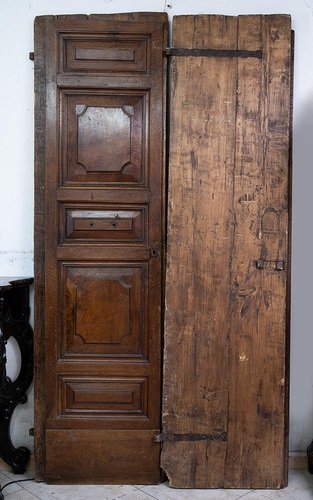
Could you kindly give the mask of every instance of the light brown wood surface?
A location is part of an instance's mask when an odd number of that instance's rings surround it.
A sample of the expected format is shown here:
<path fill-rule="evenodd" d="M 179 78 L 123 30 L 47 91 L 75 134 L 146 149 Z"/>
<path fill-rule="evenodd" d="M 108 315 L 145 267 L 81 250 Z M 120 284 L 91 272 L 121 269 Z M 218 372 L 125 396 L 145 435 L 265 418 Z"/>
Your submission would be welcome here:
<path fill-rule="evenodd" d="M 173 487 L 280 488 L 287 482 L 288 374 L 287 276 L 288 272 L 289 148 L 290 107 L 291 33 L 289 16 L 177 16 L 173 23 L 173 46 L 177 48 L 262 50 L 262 57 L 173 57 L 171 65 L 171 86 L 168 239 L 166 289 L 163 409 L 163 445 L 161 463 Z M 255 262 L 264 259 L 264 269 L 257 269 Z M 284 270 L 276 270 L 282 261 Z"/>

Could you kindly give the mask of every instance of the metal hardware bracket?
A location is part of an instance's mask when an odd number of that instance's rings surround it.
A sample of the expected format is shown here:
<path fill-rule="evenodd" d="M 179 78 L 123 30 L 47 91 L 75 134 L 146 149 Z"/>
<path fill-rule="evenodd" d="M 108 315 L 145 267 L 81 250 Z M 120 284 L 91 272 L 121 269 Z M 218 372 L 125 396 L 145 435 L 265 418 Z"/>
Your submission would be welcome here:
<path fill-rule="evenodd" d="M 216 49 L 199 49 L 191 48 L 193 49 L 181 48 L 165 48 L 165 56 L 176 56 L 189 57 L 187 56 L 196 57 L 213 57 L 236 58 L 255 58 L 262 59 L 262 51 L 260 50 L 250 51 L 252 50 Z"/>
<path fill-rule="evenodd" d="M 215 432 L 207 434 L 198 434 L 192 433 L 184 434 L 166 433 L 162 433 L 154 437 L 154 442 L 164 442 L 187 441 L 201 441 L 205 440 L 212 441 L 227 441 L 227 432 L 221 431 L 219 432 Z"/>

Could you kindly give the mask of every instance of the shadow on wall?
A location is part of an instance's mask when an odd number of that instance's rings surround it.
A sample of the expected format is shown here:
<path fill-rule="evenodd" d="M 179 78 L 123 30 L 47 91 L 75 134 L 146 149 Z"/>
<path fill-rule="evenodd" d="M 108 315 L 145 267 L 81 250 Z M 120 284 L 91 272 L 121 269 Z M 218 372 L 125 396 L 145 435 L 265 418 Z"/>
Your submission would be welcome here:
<path fill-rule="evenodd" d="M 312 363 L 313 349 L 312 323 L 313 299 L 312 287 L 313 281 L 313 267 L 311 263 L 313 256 L 313 205 L 313 100 L 313 88 L 312 95 L 305 108 L 295 112 L 293 128 L 293 168 L 292 205 L 292 304 L 291 315 L 291 357 L 290 418 L 290 451 L 304 451 L 313 438 L 313 381 L 310 375 Z"/>

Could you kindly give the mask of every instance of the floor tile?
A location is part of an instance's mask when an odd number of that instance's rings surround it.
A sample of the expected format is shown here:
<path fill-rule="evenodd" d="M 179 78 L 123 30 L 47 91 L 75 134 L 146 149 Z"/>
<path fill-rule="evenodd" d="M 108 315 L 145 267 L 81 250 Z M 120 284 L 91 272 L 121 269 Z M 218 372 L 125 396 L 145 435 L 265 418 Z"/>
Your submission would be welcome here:
<path fill-rule="evenodd" d="M 126 496 L 121 497 L 121 500 L 151 500 L 156 498 L 149 494 L 147 494 L 141 490 L 137 489 L 136 494 L 135 492 L 128 494 L 124 495 Z"/>
<path fill-rule="evenodd" d="M 132 498 L 137 499 L 136 497 L 138 490 L 130 485 L 48 485 L 45 483 L 40 483 L 31 481 L 33 482 L 22 483 L 24 488 L 26 490 L 42 500 L 85 500 L 89 499 L 98 500 L 113 500 L 121 498 Z M 145 497 L 139 498 L 138 496 L 138 500 L 146 500 Z"/>
<path fill-rule="evenodd" d="M 22 489 L 18 491 L 10 494 L 6 494 L 6 490 L 5 492 L 4 490 L 5 500 L 38 500 L 38 497 L 37 497 L 26 491 Z"/>
<path fill-rule="evenodd" d="M 238 500 L 270 500 L 268 496 L 265 496 L 265 494 L 260 492 L 259 490 L 254 490 L 241 497 L 240 496 Z"/>
<path fill-rule="evenodd" d="M 23 480 L 27 479 L 34 478 L 34 472 L 32 471 L 27 471 L 23 474 L 15 474 L 11 471 L 13 470 L 5 470 L 0 472 L 2 473 L 2 474 L 8 478 L 9 478 L 10 481 L 16 481 Z"/>
<path fill-rule="evenodd" d="M 6 496 L 21 489 L 21 487 L 17 484 L 14 484 L 7 486 L 4 491 L 4 493 Z M 0 476 L 0 486 L 3 487 L 8 483 L 11 482 L 11 479 L 3 473 L 1 471 Z"/>
<path fill-rule="evenodd" d="M 142 491 L 149 494 L 158 500 L 187 500 L 191 499 L 198 500 L 235 500 L 249 491 L 245 490 L 241 490 L 203 489 L 176 489 L 168 487 L 168 481 L 159 485 L 143 486 L 138 486 Z"/>
<path fill-rule="evenodd" d="M 257 490 L 256 492 L 260 495 L 262 495 L 271 500 L 281 499 L 290 500 L 313 500 L 313 476 L 306 471 L 302 470 L 292 470 L 289 474 L 289 482 L 288 487 L 283 489 L 277 490 Z M 250 494 L 245 500 L 251 500 Z"/>
<path fill-rule="evenodd" d="M 149 500 L 153 499 L 162 500 L 274 500 L 313 500 L 313 476 L 303 470 L 292 470 L 289 477 L 289 485 L 286 489 L 278 490 L 204 490 L 196 489 L 190 490 L 168 488 L 168 482 L 157 485 L 138 485 L 134 486 L 128 485 L 48 485 L 44 483 L 38 483 L 34 481 L 24 482 L 8 486 L 4 492 L 6 500 L 119 500 Z M 25 479 L 34 475 L 32 470 L 23 475 L 16 475 L 7 470 L 1 470 L 0 475 L 0 482 L 2 486 L 11 480 Z"/>

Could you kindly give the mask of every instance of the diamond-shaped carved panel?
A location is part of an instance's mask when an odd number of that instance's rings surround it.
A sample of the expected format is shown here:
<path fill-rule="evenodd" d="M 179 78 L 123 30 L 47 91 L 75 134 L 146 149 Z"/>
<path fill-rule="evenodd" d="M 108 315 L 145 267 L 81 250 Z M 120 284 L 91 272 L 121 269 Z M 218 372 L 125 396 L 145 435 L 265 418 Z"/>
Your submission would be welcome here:
<path fill-rule="evenodd" d="M 132 107 L 129 115 L 123 108 L 105 107 L 89 107 L 82 105 L 76 105 L 76 112 L 78 119 L 78 163 L 85 168 L 87 172 L 116 171 L 120 171 L 127 167 L 131 162 L 131 118 L 133 110 Z M 115 142 L 119 145 L 116 149 L 112 146 Z M 114 162 L 111 154 L 114 149 Z"/>
<path fill-rule="evenodd" d="M 65 335 L 62 341 L 62 357 L 75 356 L 80 355 L 99 356 L 128 356 L 143 357 L 145 348 L 145 327 L 147 292 L 146 273 L 145 264 L 141 264 L 137 267 L 120 267 L 64 265 L 63 270 L 63 287 L 64 299 L 66 306 L 62 316 Z"/>
<path fill-rule="evenodd" d="M 120 95 L 108 95 L 96 92 L 92 94 L 73 93 L 69 92 L 61 92 L 62 112 L 62 121 L 65 132 L 62 146 L 63 168 L 63 184 L 81 183 L 94 184 L 100 183 L 104 184 L 119 183 L 144 184 L 146 177 L 146 160 L 143 151 L 146 145 L 147 95 L 133 92 Z"/>
<path fill-rule="evenodd" d="M 131 285 L 127 284 L 122 278 L 106 280 L 105 281 L 94 278 L 89 278 L 88 280 L 84 280 L 81 285 L 78 285 L 76 291 L 76 335 L 80 336 L 86 344 L 104 343 L 120 345 L 124 337 L 130 335 L 130 293 Z"/>

